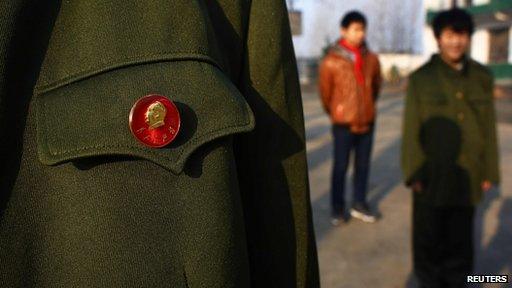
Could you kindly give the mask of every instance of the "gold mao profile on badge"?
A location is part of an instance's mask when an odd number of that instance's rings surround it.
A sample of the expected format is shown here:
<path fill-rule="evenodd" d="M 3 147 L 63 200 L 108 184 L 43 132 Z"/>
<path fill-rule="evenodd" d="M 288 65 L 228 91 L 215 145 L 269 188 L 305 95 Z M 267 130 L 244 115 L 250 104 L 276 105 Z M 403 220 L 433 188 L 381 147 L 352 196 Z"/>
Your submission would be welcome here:
<path fill-rule="evenodd" d="M 165 106 L 161 103 L 161 102 L 157 101 L 153 103 L 148 107 L 145 117 L 145 121 L 149 126 L 149 130 L 155 129 L 164 125 L 165 125 L 165 122 L 164 122 L 167 111 Z"/>

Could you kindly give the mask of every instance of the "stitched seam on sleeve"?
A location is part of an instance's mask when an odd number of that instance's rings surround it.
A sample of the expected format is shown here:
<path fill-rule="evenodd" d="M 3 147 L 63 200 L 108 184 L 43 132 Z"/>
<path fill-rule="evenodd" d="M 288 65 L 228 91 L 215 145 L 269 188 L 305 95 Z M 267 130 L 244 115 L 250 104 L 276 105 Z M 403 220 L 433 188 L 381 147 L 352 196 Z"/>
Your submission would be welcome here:
<path fill-rule="evenodd" d="M 184 61 L 196 61 L 208 63 L 223 71 L 222 67 L 213 59 L 211 57 L 201 54 L 183 54 L 179 53 L 177 54 L 157 54 L 141 55 L 130 57 L 120 61 L 118 60 L 110 62 L 98 64 L 98 66 L 93 68 L 89 68 L 61 79 L 52 82 L 39 84 L 35 89 L 35 94 L 41 94 L 92 76 L 116 69 L 130 66 L 140 64 L 159 62 Z"/>

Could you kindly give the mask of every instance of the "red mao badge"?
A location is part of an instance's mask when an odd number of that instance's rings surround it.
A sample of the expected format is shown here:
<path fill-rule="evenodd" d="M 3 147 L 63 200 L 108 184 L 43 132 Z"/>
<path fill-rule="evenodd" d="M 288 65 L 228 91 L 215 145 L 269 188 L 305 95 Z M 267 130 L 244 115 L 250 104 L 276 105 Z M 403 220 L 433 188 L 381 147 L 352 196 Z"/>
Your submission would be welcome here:
<path fill-rule="evenodd" d="M 180 117 L 178 109 L 173 102 L 166 97 L 161 95 L 147 95 L 136 102 L 132 108 L 129 117 L 129 123 L 130 129 L 135 138 L 145 145 L 154 148 L 164 147 L 173 141 L 176 137 L 180 128 Z"/>

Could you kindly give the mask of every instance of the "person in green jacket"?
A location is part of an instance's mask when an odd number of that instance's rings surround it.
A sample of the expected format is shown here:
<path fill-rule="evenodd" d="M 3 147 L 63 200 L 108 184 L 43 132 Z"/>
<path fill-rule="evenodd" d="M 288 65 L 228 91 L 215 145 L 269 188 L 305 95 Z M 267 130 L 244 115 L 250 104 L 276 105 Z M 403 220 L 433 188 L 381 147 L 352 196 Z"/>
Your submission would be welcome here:
<path fill-rule="evenodd" d="M 212 0 L 208 1 L 172 0 L 138 1 L 89 0 L 85 1 L 48 1 L 10 0 L 0 2 L 0 242 L 0 287 L 319 287 L 317 257 L 311 218 L 302 105 L 285 1 Z"/>
<path fill-rule="evenodd" d="M 473 247 L 472 236 L 475 207 L 482 199 L 483 193 L 499 183 L 499 170 L 495 115 L 493 100 L 493 78 L 489 70 L 469 57 L 468 51 L 474 27 L 472 18 L 466 11 L 456 8 L 438 13 L 433 21 L 433 30 L 439 46 L 439 54 L 433 55 L 430 61 L 410 75 L 403 122 L 403 135 L 401 163 L 406 185 L 413 190 L 413 253 L 414 271 L 422 287 L 465 287 L 466 277 L 472 272 L 473 260 Z"/>

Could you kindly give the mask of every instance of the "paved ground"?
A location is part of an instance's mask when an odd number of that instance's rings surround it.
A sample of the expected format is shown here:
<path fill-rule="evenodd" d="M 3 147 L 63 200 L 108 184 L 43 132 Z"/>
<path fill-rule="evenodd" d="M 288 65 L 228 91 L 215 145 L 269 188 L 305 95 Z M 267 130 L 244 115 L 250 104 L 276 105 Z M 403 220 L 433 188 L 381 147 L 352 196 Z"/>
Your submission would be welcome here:
<path fill-rule="evenodd" d="M 338 227 L 331 226 L 329 222 L 329 194 L 332 159 L 332 141 L 329 121 L 322 111 L 317 94 L 305 92 L 303 97 L 306 122 L 307 139 L 313 211 L 319 256 L 322 288 L 356 288 L 369 287 L 373 288 L 416 287 L 415 281 L 411 274 L 410 219 L 410 192 L 403 187 L 399 167 L 399 156 L 401 121 L 403 104 L 401 95 L 383 97 L 378 106 L 379 114 L 373 157 L 369 196 L 370 203 L 382 214 L 381 220 L 375 224 L 366 224 L 353 220 Z M 501 147 L 503 184 L 499 192 L 496 188 L 488 194 L 478 211 L 475 236 L 477 240 L 476 274 L 512 274 L 512 177 L 508 176 L 512 174 L 512 124 L 500 122 L 499 127 Z M 507 287 L 497 285 L 484 287 Z M 351 194 L 350 184 L 347 193 Z"/>

